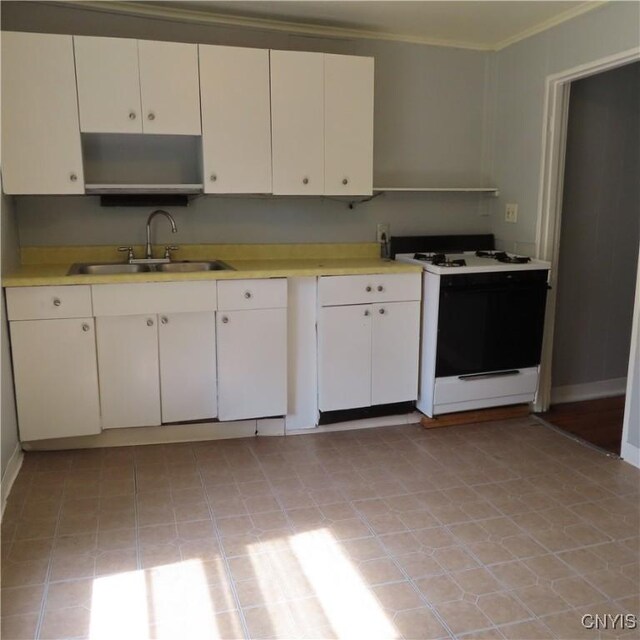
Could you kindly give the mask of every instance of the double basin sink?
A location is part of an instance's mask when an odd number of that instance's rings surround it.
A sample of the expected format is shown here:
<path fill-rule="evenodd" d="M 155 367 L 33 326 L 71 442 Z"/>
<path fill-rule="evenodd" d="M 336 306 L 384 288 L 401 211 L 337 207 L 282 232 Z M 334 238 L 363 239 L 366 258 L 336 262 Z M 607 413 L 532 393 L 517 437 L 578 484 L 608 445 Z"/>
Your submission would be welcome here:
<path fill-rule="evenodd" d="M 79 263 L 73 264 L 67 275 L 108 275 L 138 273 L 158 272 L 169 273 L 188 273 L 225 270 L 234 270 L 230 265 L 218 260 L 212 261 L 176 261 L 150 264 L 130 263 Z"/>

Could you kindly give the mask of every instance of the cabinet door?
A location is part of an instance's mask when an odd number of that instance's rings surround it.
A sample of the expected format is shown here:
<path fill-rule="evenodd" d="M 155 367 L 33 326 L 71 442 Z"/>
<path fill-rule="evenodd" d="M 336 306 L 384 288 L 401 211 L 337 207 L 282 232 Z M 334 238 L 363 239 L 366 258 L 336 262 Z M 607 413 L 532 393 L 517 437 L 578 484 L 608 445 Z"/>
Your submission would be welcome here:
<path fill-rule="evenodd" d="M 218 365 L 218 399 L 220 420 L 232 420 L 283 415 L 287 414 L 287 310 L 283 308 L 221 312 L 217 313 Z"/>
<path fill-rule="evenodd" d="M 198 53 L 196 44 L 147 41 L 140 40 L 138 44 L 140 71 L 140 85 L 143 119 L 143 129 L 144 133 L 161 134 L 201 135 L 200 112 L 200 94 L 198 74 Z"/>
<path fill-rule="evenodd" d="M 83 132 L 118 133 L 142 133 L 142 124 L 138 56 L 138 44 L 136 39 L 74 36 L 78 97 L 80 112 L 80 127 Z"/>
<path fill-rule="evenodd" d="M 319 407 L 320 411 L 327 411 L 367 406 L 371 405 L 371 305 L 350 305 L 346 306 L 321 308 L 319 320 Z"/>
<path fill-rule="evenodd" d="M 100 411 L 94 322 L 91 317 L 70 319 L 40 320 L 10 322 L 11 339 L 20 439 L 24 441 L 96 434 L 100 432 Z"/>
<path fill-rule="evenodd" d="M 204 187 L 205 193 L 271 193 L 271 134 L 269 80 L 269 50 L 207 45 L 199 45 L 200 85 L 202 108 L 202 120 Z"/>
<path fill-rule="evenodd" d="M 366 195 L 372 193 L 373 153 L 374 58 L 326 54 L 324 62 L 325 150 L 325 195 Z"/>
<path fill-rule="evenodd" d="M 96 319 L 97 347 L 100 395 L 103 428 L 148 426 L 161 424 L 158 349 L 158 337 L 156 316 L 134 315 L 126 316 L 100 317 Z"/>
<path fill-rule="evenodd" d="M 372 374 L 371 389 L 373 405 L 416 400 L 418 387 L 419 337 L 420 329 L 420 302 L 409 302 L 387 303 L 373 305 L 372 314 L 373 320 L 372 343 Z"/>
<path fill-rule="evenodd" d="M 271 82 L 273 185 L 273 194 L 316 195 L 324 193 L 324 59 L 321 53 L 282 51 L 271 51 Z"/>
<path fill-rule="evenodd" d="M 160 316 L 159 335 L 160 379 L 162 416 L 163 423 L 214 418 L 217 414 L 215 319 L 215 312 L 203 312 L 201 313 L 175 313 Z"/>
<path fill-rule="evenodd" d="M 84 184 L 73 56 L 72 36 L 28 33 L 2 32 L 2 187 L 6 194 L 84 194 Z"/>

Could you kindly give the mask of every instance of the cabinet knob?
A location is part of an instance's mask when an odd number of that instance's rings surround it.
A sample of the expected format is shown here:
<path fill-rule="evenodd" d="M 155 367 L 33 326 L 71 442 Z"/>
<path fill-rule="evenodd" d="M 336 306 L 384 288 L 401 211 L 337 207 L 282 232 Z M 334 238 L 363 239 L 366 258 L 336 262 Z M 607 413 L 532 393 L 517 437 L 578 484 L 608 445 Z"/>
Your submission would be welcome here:
<path fill-rule="evenodd" d="M 303 183 L 303 184 L 307 185 L 309 183 L 309 179 L 308 177 L 304 177 L 302 181 Z"/>
<path fill-rule="evenodd" d="M 128 116 L 130 120 L 135 120 L 137 116 L 135 111 L 130 111 Z"/>
<path fill-rule="evenodd" d="M 155 116 L 156 117 L 154 112 L 149 112 L 147 118 L 151 121 L 155 120 Z"/>
<path fill-rule="evenodd" d="M 83 332 L 87 332 L 90 331 L 90 326 L 88 323 L 84 323 L 83 322 L 82 327 Z"/>
<path fill-rule="evenodd" d="M 366 292 L 370 292 L 372 291 L 372 287 L 371 286 L 367 286 L 366 288 Z"/>
<path fill-rule="evenodd" d="M 253 296 L 252 295 L 250 291 L 246 291 L 244 294 L 245 299 L 249 299 Z"/>
<path fill-rule="evenodd" d="M 343 178 L 342 183 L 343 185 L 347 185 L 349 181 L 347 177 Z"/>
<path fill-rule="evenodd" d="M 384 287 L 382 285 L 378 285 L 377 287 L 377 291 L 380 292 L 384 291 Z"/>
<path fill-rule="evenodd" d="M 210 181 L 214 182 L 217 181 L 217 175 L 214 173 L 213 172 L 210 176 Z"/>
<path fill-rule="evenodd" d="M 168 318 L 169 317 L 163 316 L 161 318 L 161 323 L 164 325 L 168 324 L 169 321 Z"/>
<path fill-rule="evenodd" d="M 380 309 L 379 310 L 379 314 L 383 315 L 385 314 L 385 310 L 386 309 L 382 308 Z"/>
<path fill-rule="evenodd" d="M 368 316 L 370 315 L 370 311 L 369 310 L 365 310 L 364 312 L 364 316 Z"/>
<path fill-rule="evenodd" d="M 53 305 L 57 307 L 60 307 L 62 303 L 60 299 L 56 297 L 54 298 L 53 299 Z"/>
<path fill-rule="evenodd" d="M 76 182 L 78 178 L 76 173 L 70 173 L 69 178 L 71 182 Z"/>
<path fill-rule="evenodd" d="M 229 322 L 229 318 L 227 316 L 223 316 L 222 319 L 222 323 L 227 324 Z"/>
<path fill-rule="evenodd" d="M 152 318 L 148 318 L 146 322 L 147 326 L 151 327 L 152 326 L 154 325 L 154 322 Z"/>

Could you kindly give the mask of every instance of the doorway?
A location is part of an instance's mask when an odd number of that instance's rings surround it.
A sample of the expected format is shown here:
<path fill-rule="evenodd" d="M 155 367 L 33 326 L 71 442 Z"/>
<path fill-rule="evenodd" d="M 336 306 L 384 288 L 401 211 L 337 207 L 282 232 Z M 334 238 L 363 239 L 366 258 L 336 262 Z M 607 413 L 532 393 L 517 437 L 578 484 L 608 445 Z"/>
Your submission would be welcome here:
<path fill-rule="evenodd" d="M 640 93 L 640 62 L 634 62 L 617 68 L 574 81 L 570 87 L 560 232 L 560 248 L 557 265 L 556 303 L 551 380 L 551 408 L 542 417 L 553 424 L 613 453 L 619 454 L 622 436 L 627 372 L 629 360 L 640 232 Z"/>

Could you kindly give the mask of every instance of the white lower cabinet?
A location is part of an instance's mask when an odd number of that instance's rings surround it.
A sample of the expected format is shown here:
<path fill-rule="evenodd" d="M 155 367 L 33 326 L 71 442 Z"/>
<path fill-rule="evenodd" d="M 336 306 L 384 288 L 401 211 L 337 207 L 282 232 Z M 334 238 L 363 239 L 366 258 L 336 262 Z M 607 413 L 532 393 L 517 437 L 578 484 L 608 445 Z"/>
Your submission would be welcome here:
<path fill-rule="evenodd" d="M 212 418 L 217 415 L 216 374 L 216 332 L 214 312 L 202 312 L 198 313 L 178 313 L 159 315 L 159 355 L 162 423 L 167 423 Z"/>
<path fill-rule="evenodd" d="M 95 434 L 100 432 L 100 407 L 99 403 L 94 318 L 69 318 L 16 321 L 10 323 L 11 339 L 20 439 L 24 441 Z"/>
<path fill-rule="evenodd" d="M 96 319 L 97 345 L 102 421 L 103 428 L 131 427 L 159 425 L 161 421 L 157 321 L 156 315 L 102 316 Z"/>
<path fill-rule="evenodd" d="M 331 411 L 410 401 L 417 399 L 420 325 L 420 274 L 389 275 L 320 277 L 318 292 L 320 304 L 318 329 L 319 411 Z M 344 304 L 349 298 L 361 304 Z"/>

